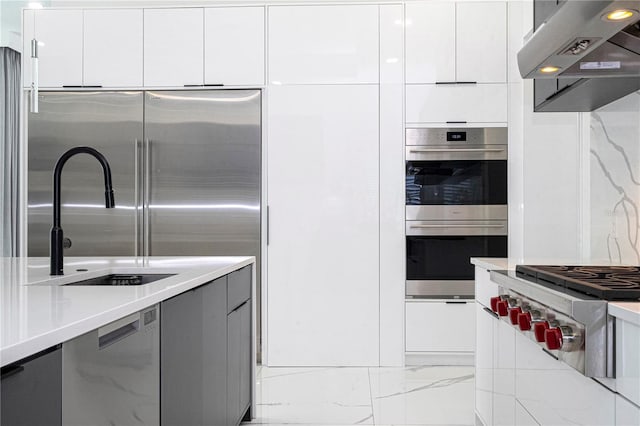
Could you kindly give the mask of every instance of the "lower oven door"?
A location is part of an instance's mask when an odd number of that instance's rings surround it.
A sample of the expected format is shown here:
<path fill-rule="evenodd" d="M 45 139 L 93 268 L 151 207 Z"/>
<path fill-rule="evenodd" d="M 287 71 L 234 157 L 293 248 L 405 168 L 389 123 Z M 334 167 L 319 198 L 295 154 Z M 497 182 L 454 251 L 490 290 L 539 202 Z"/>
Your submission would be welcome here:
<path fill-rule="evenodd" d="M 507 221 L 406 221 L 406 296 L 410 298 L 474 298 L 474 268 L 470 261 L 470 257 L 507 257 Z"/>

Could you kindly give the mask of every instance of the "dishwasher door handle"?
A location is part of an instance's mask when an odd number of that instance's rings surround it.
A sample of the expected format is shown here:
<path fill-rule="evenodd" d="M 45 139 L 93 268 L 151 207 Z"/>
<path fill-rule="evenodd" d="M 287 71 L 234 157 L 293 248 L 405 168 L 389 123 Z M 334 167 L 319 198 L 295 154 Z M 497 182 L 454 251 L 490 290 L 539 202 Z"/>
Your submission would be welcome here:
<path fill-rule="evenodd" d="M 127 317 L 98 329 L 98 349 L 102 350 L 107 347 L 124 339 L 129 336 L 138 332 L 140 328 L 140 314 L 136 313 Z"/>

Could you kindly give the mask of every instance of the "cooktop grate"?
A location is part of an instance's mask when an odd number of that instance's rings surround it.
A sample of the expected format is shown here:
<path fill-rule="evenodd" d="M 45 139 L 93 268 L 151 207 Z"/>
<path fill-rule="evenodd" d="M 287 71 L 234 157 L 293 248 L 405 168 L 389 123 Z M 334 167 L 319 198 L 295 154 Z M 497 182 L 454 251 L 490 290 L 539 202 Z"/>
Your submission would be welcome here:
<path fill-rule="evenodd" d="M 606 300 L 640 300 L 640 267 L 632 266 L 573 266 L 551 265 L 516 265 L 516 275 L 527 280 L 552 287 L 557 286 L 600 298 Z"/>

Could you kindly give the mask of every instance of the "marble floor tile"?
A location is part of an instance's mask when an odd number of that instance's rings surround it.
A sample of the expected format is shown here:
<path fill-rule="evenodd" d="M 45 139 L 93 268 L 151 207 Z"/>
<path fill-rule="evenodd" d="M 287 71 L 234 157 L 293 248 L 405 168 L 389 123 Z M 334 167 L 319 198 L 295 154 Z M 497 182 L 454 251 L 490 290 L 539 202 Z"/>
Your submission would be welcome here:
<path fill-rule="evenodd" d="M 256 419 L 251 423 L 275 425 L 280 424 L 328 425 L 335 426 L 340 425 L 373 424 L 373 416 L 368 372 L 367 368 L 263 368 L 258 375 L 257 394 L 257 408 Z"/>
<path fill-rule="evenodd" d="M 474 390 L 473 367 L 460 367 L 424 366 L 401 368 L 272 368 L 264 367 L 257 369 L 257 417 L 251 422 L 244 425 L 257 424 L 276 426 L 339 426 L 361 424 L 384 426 L 429 425 L 474 425 Z"/>
<path fill-rule="evenodd" d="M 474 367 L 461 367 L 457 366 L 447 367 L 437 367 L 418 367 L 401 369 L 393 368 L 370 369 L 371 383 L 375 424 L 408 425 L 474 425 Z"/>

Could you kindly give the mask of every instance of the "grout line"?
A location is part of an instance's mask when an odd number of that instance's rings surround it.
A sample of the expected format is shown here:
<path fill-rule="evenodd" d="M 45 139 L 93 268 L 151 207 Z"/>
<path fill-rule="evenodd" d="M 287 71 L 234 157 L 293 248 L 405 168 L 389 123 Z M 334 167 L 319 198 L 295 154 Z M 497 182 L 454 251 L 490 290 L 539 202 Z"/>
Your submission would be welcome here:
<path fill-rule="evenodd" d="M 373 391 L 371 383 L 371 368 L 367 368 L 368 379 L 369 383 L 369 390 L 371 406 L 371 416 L 374 425 L 376 424 L 373 400 Z"/>

